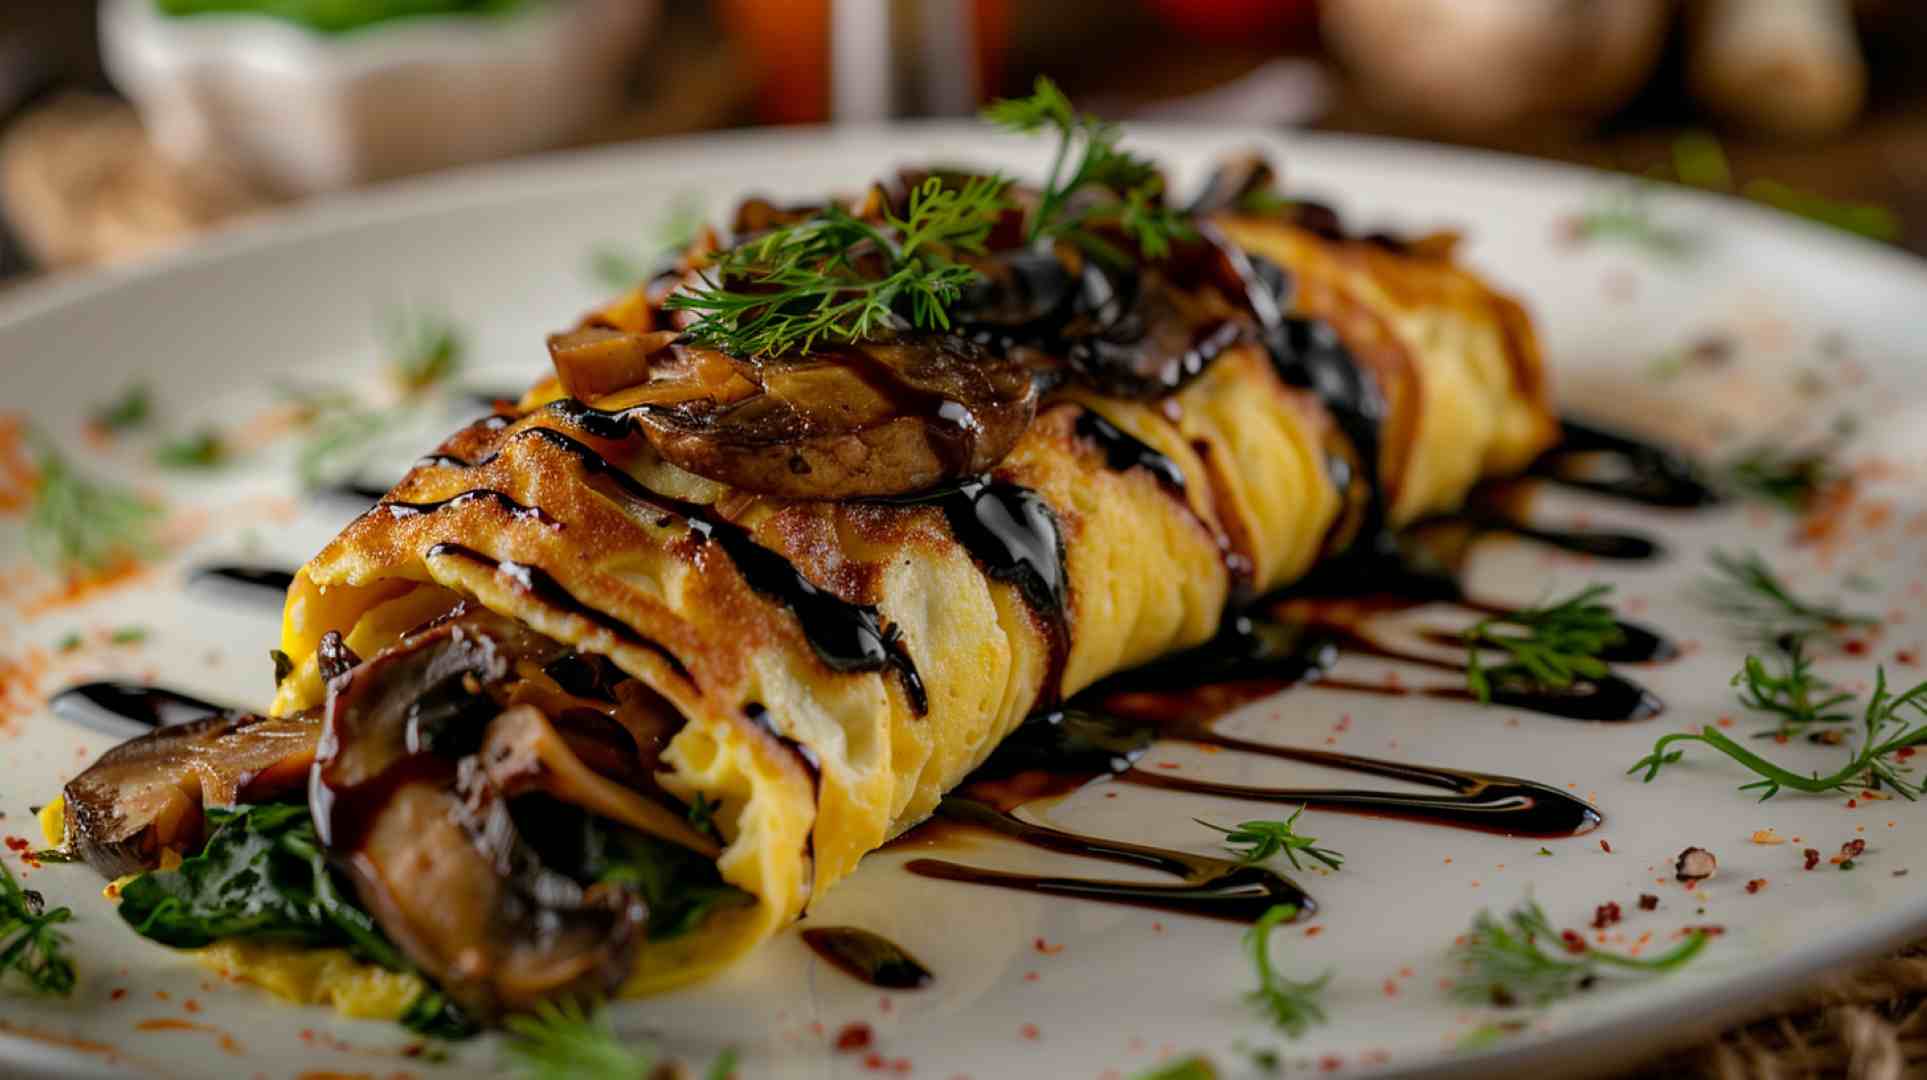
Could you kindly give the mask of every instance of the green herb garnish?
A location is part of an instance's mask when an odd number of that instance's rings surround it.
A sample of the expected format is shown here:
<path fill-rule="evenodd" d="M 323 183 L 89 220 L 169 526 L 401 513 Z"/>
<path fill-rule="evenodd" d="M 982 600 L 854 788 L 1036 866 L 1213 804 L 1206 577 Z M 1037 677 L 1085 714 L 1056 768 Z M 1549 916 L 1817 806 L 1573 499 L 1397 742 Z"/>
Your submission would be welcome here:
<path fill-rule="evenodd" d="M 1795 638 L 1790 642 L 1778 671 L 1770 669 L 1767 661 L 1756 655 L 1749 655 L 1731 681 L 1739 690 L 1739 700 L 1747 708 L 1779 717 L 1777 729 L 1762 735 L 1783 740 L 1800 735 L 1811 725 L 1844 722 L 1852 717 L 1837 707 L 1853 700 L 1853 695 L 1839 690 L 1813 672 L 1803 639 Z"/>
<path fill-rule="evenodd" d="M 71 910 L 64 906 L 48 910 L 39 892 L 22 888 L 7 865 L 0 863 L 0 980 L 10 973 L 17 975 L 36 993 L 67 997 L 76 985 L 75 967 L 65 952 L 69 937 L 57 927 L 72 920 Z"/>
<path fill-rule="evenodd" d="M 142 383 L 136 383 L 128 386 L 119 397 L 95 410 L 91 420 L 98 428 L 112 432 L 120 432 L 138 428 L 146 423 L 152 412 L 151 392 L 148 386 Z"/>
<path fill-rule="evenodd" d="M 862 220 L 833 204 L 808 220 L 776 228 L 717 256 L 715 263 L 701 272 L 704 285 L 669 296 L 665 308 L 696 313 L 698 320 L 686 331 L 691 340 L 739 356 L 767 356 L 808 349 L 820 341 L 860 341 L 900 328 L 949 329 L 948 308 L 978 273 L 951 258 L 956 252 L 980 253 L 1003 207 L 1006 179 L 980 175 L 950 189 L 934 176 L 913 191 L 904 218 L 887 212 L 880 224 Z"/>
<path fill-rule="evenodd" d="M 149 633 L 144 626 L 130 625 L 118 628 L 112 631 L 109 638 L 110 643 L 116 645 L 127 645 L 143 643 L 148 637 Z"/>
<path fill-rule="evenodd" d="M 1740 495 L 1778 504 L 1795 513 L 1802 513 L 1809 509 L 1820 492 L 1841 478 L 1833 463 L 1830 448 L 1794 451 L 1768 446 L 1762 446 L 1746 452 L 1727 463 L 1723 470 L 1727 487 Z"/>
<path fill-rule="evenodd" d="M 495 15 L 515 11 L 529 0 L 156 0 L 161 13 L 172 16 L 244 13 L 276 17 L 322 33 L 345 33 L 393 19 L 433 15 Z"/>
<path fill-rule="evenodd" d="M 47 438 L 35 431 L 29 435 L 37 452 L 38 477 L 27 521 L 27 546 L 35 558 L 50 570 L 71 576 L 103 571 L 146 554 L 151 547 L 151 530 L 160 508 L 124 488 L 92 480 L 77 471 Z"/>
<path fill-rule="evenodd" d="M 1650 183 L 1642 183 L 1614 191 L 1596 200 L 1573 219 L 1574 234 L 1581 240 L 1619 240 L 1668 258 L 1684 255 L 1692 246 L 1686 233 L 1660 223 L 1653 214 Z"/>
<path fill-rule="evenodd" d="M 995 101 L 982 112 L 986 120 L 1021 134 L 1054 128 L 1060 140 L 1038 202 L 1026 225 L 1026 239 L 1061 238 L 1112 265 L 1127 265 L 1132 259 L 1094 231 L 1101 226 L 1115 226 L 1134 241 L 1146 258 L 1157 259 L 1169 254 L 1171 243 L 1193 231 L 1180 214 L 1162 204 L 1162 178 L 1153 162 L 1118 148 L 1122 130 L 1116 125 L 1079 112 L 1049 78 L 1039 76 L 1030 97 Z M 1089 193 L 1110 196 L 1094 199 L 1079 197 Z"/>
<path fill-rule="evenodd" d="M 720 832 L 714 820 L 714 815 L 721 803 L 710 803 L 702 792 L 696 792 L 694 800 L 690 803 L 687 812 L 687 819 L 690 825 L 699 832 L 719 840 L 721 839 Z"/>
<path fill-rule="evenodd" d="M 1486 617 L 1462 634 L 1468 651 L 1466 673 L 1468 688 L 1481 703 L 1491 702 L 1495 686 L 1519 684 L 1563 690 L 1579 678 L 1599 678 L 1610 671 L 1599 655 L 1625 639 L 1611 606 L 1599 601 L 1613 591 L 1611 585 L 1593 584 L 1571 596 L 1547 605 Z M 1487 668 L 1482 658 L 1483 650 L 1496 649 L 1507 655 L 1505 662 Z"/>
<path fill-rule="evenodd" d="M 57 652 L 64 653 L 70 653 L 79 649 L 82 645 L 84 640 L 81 634 L 77 632 L 71 631 L 59 638 L 55 646 Z"/>
<path fill-rule="evenodd" d="M 447 316 L 426 311 L 398 312 L 390 314 L 383 327 L 390 356 L 390 370 L 397 384 L 408 393 L 418 393 L 446 380 L 462 367 L 465 344 L 459 328 Z"/>
<path fill-rule="evenodd" d="M 721 881 L 713 861 L 679 846 L 633 830 L 595 825 L 587 844 L 592 852 L 590 876 L 598 882 L 621 884 L 639 892 L 648 909 L 647 938 L 660 941 L 689 933 L 717 908 L 750 904 L 750 895 Z"/>
<path fill-rule="evenodd" d="M 1194 1055 L 1148 1068 L 1132 1075 L 1131 1080 L 1217 1080 L 1219 1074 L 1209 1059 L 1201 1055 Z"/>
<path fill-rule="evenodd" d="M 323 487 L 346 478 L 372 455 L 376 438 L 399 419 L 399 412 L 352 407 L 324 412 L 313 420 L 310 433 L 296 453 L 295 460 L 296 471 L 303 485 L 310 489 Z"/>
<path fill-rule="evenodd" d="M 1224 834 L 1227 848 L 1243 844 L 1247 848 L 1239 855 L 1241 862 L 1258 863 L 1282 853 L 1295 869 L 1303 869 L 1297 857 L 1299 851 L 1335 870 L 1340 868 L 1344 856 L 1335 851 L 1314 846 L 1316 838 L 1295 834 L 1294 824 L 1306 807 L 1301 806 L 1286 820 L 1255 820 L 1242 822 L 1233 830 L 1198 819 L 1193 819 L 1199 824 Z"/>
<path fill-rule="evenodd" d="M 1289 1037 L 1298 1038 L 1314 1023 L 1324 1023 L 1326 1018 L 1321 1001 L 1324 988 L 1331 978 L 1330 971 L 1312 981 L 1296 981 L 1279 974 L 1272 965 L 1269 948 L 1270 934 L 1276 926 L 1294 919 L 1299 912 L 1295 905 L 1281 904 L 1270 907 L 1243 937 L 1258 978 L 1258 987 L 1246 994 L 1247 1000 L 1265 1017 Z"/>
<path fill-rule="evenodd" d="M 1769 179 L 1754 179 L 1745 184 L 1743 194 L 1750 199 L 1816 222 L 1882 242 L 1893 242 L 1902 235 L 1901 221 L 1893 211 L 1883 206 L 1840 201 Z"/>
<path fill-rule="evenodd" d="M 1668 747 L 1689 742 L 1705 743 L 1753 771 L 1763 778 L 1740 786 L 1741 791 L 1761 789 L 1761 802 L 1776 795 L 1783 787 L 1812 794 L 1873 790 L 1885 787 L 1911 802 L 1921 794 L 1921 784 L 1899 775 L 1908 768 L 1898 762 L 1927 741 L 1927 727 L 1916 727 L 1902 716 L 1907 710 L 1927 714 L 1927 681 L 1894 696 L 1888 693 L 1883 669 L 1877 669 L 1875 689 L 1863 712 L 1861 743 L 1841 768 L 1829 775 L 1796 773 L 1770 762 L 1708 724 L 1698 733 L 1674 733 L 1658 738 L 1650 754 L 1628 769 L 1629 774 L 1645 770 L 1642 780 L 1650 782 L 1664 766 L 1680 761 L 1684 751 Z"/>
<path fill-rule="evenodd" d="M 1452 949 L 1453 956 L 1463 965 L 1467 974 L 1453 983 L 1452 995 L 1469 1003 L 1508 1007 L 1521 1004 L 1541 1006 L 1564 998 L 1588 986 L 1607 969 L 1655 974 L 1680 968 L 1702 949 L 1709 937 L 1703 930 L 1692 930 L 1681 944 L 1655 957 L 1633 957 L 1597 949 L 1575 932 L 1560 933 L 1535 901 L 1527 900 L 1502 920 L 1481 909 L 1469 930 Z"/>
<path fill-rule="evenodd" d="M 586 1005 L 574 999 L 541 1001 L 531 1013 L 509 1017 L 503 1024 L 510 1037 L 505 1049 L 510 1059 L 509 1075 L 527 1080 L 550 1080 L 564 1076 L 581 1080 L 631 1080 L 649 1076 L 658 1063 L 658 1052 L 652 1041 L 628 1042 L 618 1035 L 596 1004 Z"/>
<path fill-rule="evenodd" d="M 629 290 L 645 281 L 659 269 L 666 254 L 687 249 L 699 234 L 705 222 L 704 200 L 694 192 L 683 192 L 674 199 L 655 227 L 652 245 L 641 251 L 632 251 L 613 245 L 602 245 L 592 252 L 589 265 L 593 275 L 610 289 Z"/>
<path fill-rule="evenodd" d="M 1870 627 L 1878 624 L 1879 619 L 1797 597 L 1756 551 L 1736 555 L 1716 548 L 1709 557 L 1718 575 L 1701 590 L 1707 603 L 1738 626 L 1746 636 L 1757 641 L 1772 642 L 1837 632 L 1850 627 Z"/>
<path fill-rule="evenodd" d="M 198 432 L 163 443 L 155 449 L 155 461 L 164 467 L 192 469 L 218 466 L 228 459 L 228 450 L 220 433 L 212 428 L 204 428 Z"/>

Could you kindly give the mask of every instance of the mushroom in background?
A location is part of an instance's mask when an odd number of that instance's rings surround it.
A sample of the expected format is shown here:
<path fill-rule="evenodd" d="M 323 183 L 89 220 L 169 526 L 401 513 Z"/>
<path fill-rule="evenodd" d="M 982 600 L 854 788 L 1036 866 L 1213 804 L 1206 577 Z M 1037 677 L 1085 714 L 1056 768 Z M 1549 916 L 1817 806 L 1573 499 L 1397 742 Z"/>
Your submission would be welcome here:
<path fill-rule="evenodd" d="M 1425 128 L 1462 135 L 1546 125 L 1584 125 L 1623 106 L 1647 80 L 1660 54 L 1673 17 L 1671 0 L 1326 0 L 1322 23 L 1326 40 L 1376 106 Z"/>
<path fill-rule="evenodd" d="M 1693 0 L 1688 25 L 1687 79 L 1694 96 L 1714 113 L 1767 134 L 1790 138 L 1819 138 L 1845 129 L 1858 115 L 1865 100 L 1867 73 L 1847 0 Z"/>

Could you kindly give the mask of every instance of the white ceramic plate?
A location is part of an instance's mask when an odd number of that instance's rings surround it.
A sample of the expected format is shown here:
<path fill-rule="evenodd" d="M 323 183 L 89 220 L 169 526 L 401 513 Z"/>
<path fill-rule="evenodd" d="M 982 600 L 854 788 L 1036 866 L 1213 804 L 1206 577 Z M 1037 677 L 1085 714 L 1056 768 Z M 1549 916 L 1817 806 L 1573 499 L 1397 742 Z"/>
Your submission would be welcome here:
<path fill-rule="evenodd" d="M 1756 507 L 1673 514 L 1559 492 L 1536 503 L 1537 521 L 1635 528 L 1663 537 L 1672 555 L 1657 563 L 1588 565 L 1520 541 L 1487 541 L 1472 563 L 1472 591 L 1493 601 L 1531 602 L 1594 580 L 1613 582 L 1630 613 L 1696 646 L 1683 660 L 1636 672 L 1670 707 L 1652 723 L 1598 726 L 1448 701 L 1368 697 L 1302 689 L 1232 716 L 1230 730 L 1392 757 L 1525 775 L 1581 792 L 1605 812 L 1603 829 L 1571 842 L 1524 841 L 1313 810 L 1300 825 L 1347 856 L 1342 873 L 1296 875 L 1324 905 L 1313 926 L 1278 933 L 1279 965 L 1303 977 L 1331 968 L 1327 1023 L 1294 1043 L 1264 1026 L 1241 998 L 1253 980 L 1235 925 L 922 879 L 902 871 L 903 851 L 876 855 L 813 907 L 811 923 L 861 925 L 901 942 L 938 973 L 931 989 L 887 996 L 829 969 L 788 933 L 707 986 L 617 1008 L 618 1024 L 698 1063 L 736 1045 L 747 1077 L 873 1076 L 863 1057 L 830 1045 L 846 1023 L 870 1023 L 881 1059 L 928 1077 L 1125 1077 L 1171 1053 L 1208 1052 L 1232 1076 L 1255 1071 L 1248 1049 L 1276 1048 L 1295 1071 L 1485 1073 L 1511 1069 L 1597 1070 L 1706 1031 L 1821 971 L 1927 931 L 1927 808 L 1785 794 L 1763 805 L 1736 791 L 1744 772 L 1704 752 L 1647 786 L 1624 774 L 1660 733 L 1742 715 L 1726 682 L 1744 651 L 1692 597 L 1711 545 L 1758 547 L 1802 587 L 1894 619 L 1856 655 L 1828 652 L 1824 672 L 1863 685 L 1882 661 L 1899 681 L 1927 675 L 1906 662 L 1923 643 L 1923 501 L 1911 470 L 1927 457 L 1927 366 L 1918 362 L 1927 273 L 1910 258 L 1732 201 L 1670 189 L 1652 197 L 1657 218 L 1692 235 L 1691 254 L 1664 260 L 1628 246 L 1571 244 L 1561 223 L 1624 180 L 1512 160 L 1358 140 L 1153 129 L 1133 134 L 1187 185 L 1215 155 L 1257 144 L 1272 150 L 1299 191 L 1328 196 L 1361 225 L 1464 227 L 1472 263 L 1531 301 L 1566 405 L 1705 448 L 1762 433 L 1783 444 L 1850 411 L 1861 421 L 1852 455 L 1889 466 L 1863 485 L 1849 525 L 1823 545 L 1793 546 L 1793 518 Z M 368 383 L 380 365 L 373 316 L 395 302 L 440 305 L 471 331 L 470 384 L 522 384 L 546 363 L 541 339 L 598 298 L 586 253 L 601 242 L 643 242 L 665 206 L 693 192 L 718 213 L 747 190 L 794 196 L 854 187 L 898 163 L 945 157 L 1037 171 L 1042 149 L 962 126 L 868 132 L 759 135 L 659 144 L 458 174 L 326 203 L 133 269 L 26 288 L 0 302 L 0 402 L 54 434 L 89 471 L 122 470 L 192 513 L 192 540 L 177 558 L 126 586 L 46 609 L 48 581 L 27 567 L 18 516 L 0 519 L 0 835 L 34 837 L 30 811 L 110 742 L 59 722 L 37 704 L 46 693 L 84 677 L 147 676 L 221 702 L 264 703 L 276 616 L 183 588 L 185 567 L 220 557 L 298 565 L 354 508 L 294 501 L 286 445 L 211 477 L 162 475 L 144 464 L 152 435 L 104 451 L 80 437 L 85 413 L 135 377 L 152 381 L 164 431 L 257 411 L 277 381 Z M 392 1055 L 412 1040 L 395 1028 L 280 1005 L 245 987 L 225 984 L 124 929 L 84 867 L 47 866 L 26 880 L 74 910 L 81 986 L 68 1003 L 4 997 L 0 1071 L 423 1075 L 494 1069 L 499 1049 L 488 1039 L 461 1046 L 444 1068 Z M 1507 908 L 1531 894 L 1563 925 L 1582 926 L 1607 899 L 1629 912 L 1615 942 L 1713 923 L 1726 930 L 1687 971 L 1654 981 L 1613 983 L 1543 1012 L 1466 1009 L 1444 994 L 1448 947 L 1480 907 Z M 1191 818 L 1234 819 L 1248 806 L 1135 788 L 1107 800 L 1099 788 L 1036 812 L 1081 831 L 1209 852 L 1215 845 Z M 1309 770 L 1163 746 L 1152 753 L 1203 775 L 1258 783 Z M 1716 851 L 1721 874 L 1692 893 L 1671 881 L 1671 859 L 1689 843 Z M 452 411 L 394 435 L 393 471 L 462 417 Z M 1831 853 L 1857 835 L 1870 845 L 1853 872 L 1801 869 L 1803 846 Z M 54 651 L 65 634 L 146 626 L 144 643 Z M 1046 866 L 1042 854 L 986 841 L 956 858 L 996 866 Z M 1667 359 L 1714 332 L 1734 342 L 1725 365 Z M 1799 768 L 1830 768 L 1844 750 L 1767 745 Z M 1465 1037 L 1495 1018 L 1527 1026 L 1480 1049 Z M 1384 665 L 1347 658 L 1340 672 L 1370 677 Z M 1657 912 L 1635 910 L 1639 892 L 1663 897 Z M 1766 827 L 1797 843 L 1751 844 Z"/>

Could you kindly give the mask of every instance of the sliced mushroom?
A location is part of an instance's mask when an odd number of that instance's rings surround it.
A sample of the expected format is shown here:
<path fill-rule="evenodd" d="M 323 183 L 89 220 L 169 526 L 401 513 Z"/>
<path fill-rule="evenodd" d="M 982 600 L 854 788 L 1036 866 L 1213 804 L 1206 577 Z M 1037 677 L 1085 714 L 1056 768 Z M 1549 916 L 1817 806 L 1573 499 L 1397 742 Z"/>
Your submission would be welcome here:
<path fill-rule="evenodd" d="M 689 471 L 748 491 L 793 498 L 844 498 L 908 493 L 989 469 L 1004 458 L 1034 416 L 1039 392 L 1030 372 L 1017 358 L 992 354 L 953 335 L 930 335 L 823 348 L 797 356 L 751 361 L 692 346 L 672 346 L 669 359 L 651 370 L 650 381 L 591 403 L 600 409 L 620 412 L 633 421 L 665 459 Z"/>
<path fill-rule="evenodd" d="M 464 606 L 455 615 L 407 637 L 331 683 L 322 741 L 313 772 L 311 803 L 321 840 L 345 863 L 361 900 L 393 940 L 456 1000 L 482 1017 L 523 1008 L 553 994 L 607 991 L 621 978 L 648 914 L 640 899 L 622 888 L 585 885 L 547 868 L 523 837 L 511 812 L 511 792 L 490 775 L 488 745 L 514 745 L 489 735 L 501 718 L 540 713 L 527 705 L 504 710 L 500 701 L 518 670 L 539 669 L 565 656 L 567 649 L 500 615 Z M 567 778 L 539 789 L 601 803 L 638 811 L 608 789 L 623 790 L 589 770 L 558 736 L 549 743 L 536 738 L 538 766 Z M 507 770 L 501 775 L 524 782 L 527 774 Z"/>
<path fill-rule="evenodd" d="M 317 711 L 286 717 L 224 714 L 162 728 L 112 748 L 64 788 L 67 846 L 103 875 L 116 877 L 157 866 L 164 850 L 193 851 L 204 841 L 204 808 L 271 799 L 299 790 L 314 758 L 321 728 Z"/>

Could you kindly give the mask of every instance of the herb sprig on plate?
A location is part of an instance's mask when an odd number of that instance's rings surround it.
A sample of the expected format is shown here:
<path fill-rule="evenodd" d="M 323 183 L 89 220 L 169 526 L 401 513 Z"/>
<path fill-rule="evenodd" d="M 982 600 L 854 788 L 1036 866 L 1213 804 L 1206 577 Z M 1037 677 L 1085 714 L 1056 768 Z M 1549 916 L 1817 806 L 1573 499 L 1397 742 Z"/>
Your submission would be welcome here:
<path fill-rule="evenodd" d="M 822 340 L 856 341 L 896 328 L 948 329 L 948 308 L 979 275 L 953 258 L 958 252 L 979 254 L 1004 207 L 1005 178 L 976 176 L 951 189 L 933 176 L 912 192 L 903 218 L 887 211 L 881 223 L 864 220 L 833 204 L 805 221 L 779 227 L 720 254 L 702 273 L 703 285 L 670 296 L 664 307 L 698 316 L 687 332 L 692 341 L 741 356 L 761 356 L 808 349 Z"/>
<path fill-rule="evenodd" d="M 1280 854 L 1284 855 L 1294 869 L 1303 869 L 1298 858 L 1299 851 L 1333 870 L 1340 869 L 1344 856 L 1336 851 L 1315 846 L 1316 838 L 1297 835 L 1294 825 L 1306 807 L 1301 806 L 1284 820 L 1252 820 L 1239 823 L 1235 828 L 1225 828 L 1200 819 L 1194 819 L 1198 824 L 1224 834 L 1226 847 L 1244 846 L 1245 850 L 1239 853 L 1240 861 L 1247 863 L 1258 863 Z"/>
<path fill-rule="evenodd" d="M 1295 918 L 1299 911 L 1294 905 L 1282 904 L 1270 907 L 1243 936 L 1258 979 L 1258 987 L 1245 995 L 1253 1007 L 1289 1037 L 1298 1038 L 1314 1023 L 1325 1023 L 1326 1017 L 1322 1003 L 1323 990 L 1331 978 L 1330 972 L 1310 981 L 1293 980 L 1278 972 L 1271 961 L 1270 936 L 1274 928 Z"/>
<path fill-rule="evenodd" d="M 576 1080 L 632 1080 L 653 1075 L 661 1059 L 654 1042 L 626 1040 L 614 1030 L 597 1004 L 565 999 L 543 1001 L 530 1013 L 510 1017 L 503 1023 L 510 1036 L 506 1046 L 510 1075 L 525 1080 L 549 1080 L 558 1076 Z M 734 1075 L 737 1056 L 733 1049 L 724 1049 L 703 1074 L 705 1080 L 727 1080 Z"/>
<path fill-rule="evenodd" d="M 161 513 L 159 506 L 121 486 L 94 480 L 79 472 L 45 435 L 30 431 L 38 472 L 27 520 L 27 547 L 36 560 L 52 571 L 69 576 L 103 572 L 144 555 L 153 547 L 152 531 Z"/>
<path fill-rule="evenodd" d="M 23 888 L 6 865 L 0 862 L 0 980 L 10 973 L 16 974 L 36 993 L 59 996 L 69 995 L 77 982 L 75 968 L 65 951 L 68 941 L 67 934 L 58 928 L 72 919 L 72 912 L 66 907 L 47 909 L 40 893 Z"/>
<path fill-rule="evenodd" d="M 1796 773 L 1764 758 L 1709 724 L 1696 733 L 1675 733 L 1660 737 L 1649 754 L 1629 768 L 1629 774 L 1644 771 L 1643 781 L 1650 782 L 1664 767 L 1680 761 L 1685 751 L 1673 748 L 1696 742 L 1709 746 L 1758 774 L 1761 779 L 1739 786 L 1741 791 L 1759 790 L 1761 802 L 1787 788 L 1812 794 L 1845 793 L 1886 789 L 1912 802 L 1922 794 L 1922 784 L 1901 774 L 1909 770 L 1902 762 L 1927 741 L 1927 729 L 1907 719 L 1911 713 L 1927 716 L 1927 681 L 1896 694 L 1888 691 L 1884 669 L 1877 669 L 1874 690 L 1863 711 L 1860 744 L 1839 769 L 1828 775 Z"/>
<path fill-rule="evenodd" d="M 1853 695 L 1840 690 L 1814 672 L 1803 638 L 1794 638 L 1776 659 L 1774 666 L 1760 656 L 1749 654 L 1732 680 L 1742 704 L 1749 709 L 1778 717 L 1779 723 L 1773 731 L 1761 735 L 1784 740 L 1800 735 L 1813 725 L 1838 723 L 1852 719 L 1851 714 L 1838 708 L 1853 700 Z"/>
<path fill-rule="evenodd" d="M 1481 909 L 1469 929 L 1451 951 L 1466 972 L 1454 981 L 1451 994 L 1467 1003 L 1506 1007 L 1523 1004 L 1537 1007 L 1563 999 L 1584 988 L 1604 972 L 1614 970 L 1652 974 L 1675 970 L 1690 961 L 1709 940 L 1705 931 L 1693 930 L 1679 945 L 1654 957 L 1634 957 L 1595 948 L 1576 932 L 1560 933 L 1537 902 L 1529 899 L 1501 918 Z"/>
<path fill-rule="evenodd" d="M 1798 596 L 1757 552 L 1732 553 L 1716 548 L 1709 556 L 1717 575 L 1701 589 L 1704 598 L 1713 609 L 1727 618 L 1749 639 L 1773 644 L 1851 629 L 1877 626 L 1878 618 Z"/>
<path fill-rule="evenodd" d="M 1610 670 L 1600 657 L 1607 649 L 1624 641 L 1624 634 L 1610 605 L 1603 602 L 1614 587 L 1595 583 L 1572 595 L 1545 605 L 1489 616 L 1466 630 L 1462 636 L 1467 649 L 1466 675 L 1468 688 L 1481 703 L 1491 703 L 1495 687 L 1516 683 L 1557 690 L 1571 686 L 1577 679 L 1603 677 Z M 1498 649 L 1508 659 L 1488 667 L 1481 653 Z"/>

